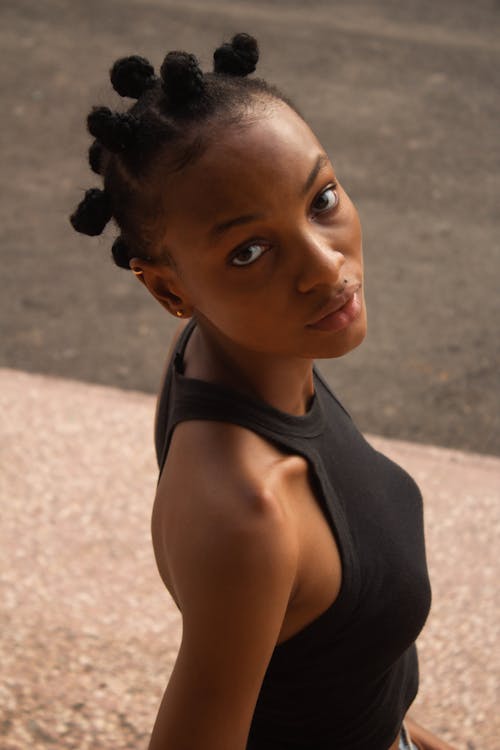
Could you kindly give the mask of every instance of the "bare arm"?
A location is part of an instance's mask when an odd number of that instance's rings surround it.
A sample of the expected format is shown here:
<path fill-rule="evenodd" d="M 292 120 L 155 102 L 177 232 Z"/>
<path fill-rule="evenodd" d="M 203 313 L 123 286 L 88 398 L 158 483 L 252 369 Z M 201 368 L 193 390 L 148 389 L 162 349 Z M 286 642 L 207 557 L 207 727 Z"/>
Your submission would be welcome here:
<path fill-rule="evenodd" d="M 280 632 L 296 573 L 297 562 L 296 539 L 275 498 L 259 493 L 245 497 L 214 496 L 201 469 L 195 476 L 171 479 L 167 471 L 159 487 L 159 493 L 182 493 L 182 510 L 175 513 L 175 534 L 171 535 L 168 552 L 174 587 L 183 616 L 183 636 L 177 660 L 162 701 L 151 739 L 150 750 L 244 750 L 255 705 L 263 677 Z M 169 455 L 169 460 L 176 461 L 186 449 L 181 440 Z M 189 510 L 198 509 L 198 516 Z"/>

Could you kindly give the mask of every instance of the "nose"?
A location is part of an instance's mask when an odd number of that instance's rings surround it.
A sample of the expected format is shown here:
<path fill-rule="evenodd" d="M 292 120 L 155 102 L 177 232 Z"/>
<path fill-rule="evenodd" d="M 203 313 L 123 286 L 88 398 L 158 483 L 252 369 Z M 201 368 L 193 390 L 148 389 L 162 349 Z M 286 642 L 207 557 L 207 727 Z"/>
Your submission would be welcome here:
<path fill-rule="evenodd" d="M 299 292 L 306 293 L 319 286 L 336 286 L 343 277 L 343 267 L 346 261 L 345 255 L 332 245 L 332 239 L 324 237 L 321 233 L 310 229 L 307 233 L 303 234 L 297 245 L 298 263 L 297 288 Z"/>

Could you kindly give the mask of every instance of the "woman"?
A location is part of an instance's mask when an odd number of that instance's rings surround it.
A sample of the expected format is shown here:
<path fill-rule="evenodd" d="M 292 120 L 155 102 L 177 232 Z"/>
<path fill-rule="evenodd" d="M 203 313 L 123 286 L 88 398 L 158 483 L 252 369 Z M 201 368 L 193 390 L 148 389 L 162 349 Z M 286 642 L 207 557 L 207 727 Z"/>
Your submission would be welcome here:
<path fill-rule="evenodd" d="M 263 80 L 248 78 L 259 58 L 255 39 L 241 33 L 214 53 L 214 73 L 203 75 L 194 56 L 179 52 L 167 54 L 158 79 L 148 61 L 134 56 L 117 61 L 110 75 L 119 94 L 138 99 L 130 111 L 120 114 L 103 107 L 92 110 L 87 125 L 96 140 L 90 150 L 91 166 L 104 177 L 104 190 L 90 189 L 71 219 L 76 230 L 98 235 L 112 216 L 122 233 L 112 248 L 116 263 L 132 272 L 171 315 L 188 320 L 175 341 L 158 402 L 156 437 L 160 474 L 152 521 L 153 544 L 160 575 L 183 615 L 183 637 L 152 735 L 150 750 L 253 750 L 302 749 L 383 750 L 412 747 L 402 721 L 417 692 L 418 668 L 414 642 L 431 606 L 423 537 L 421 495 L 410 476 L 368 445 L 314 368 L 313 359 L 344 356 L 362 342 L 366 331 L 361 232 L 357 211 L 340 184 L 327 154 L 292 104 Z"/>

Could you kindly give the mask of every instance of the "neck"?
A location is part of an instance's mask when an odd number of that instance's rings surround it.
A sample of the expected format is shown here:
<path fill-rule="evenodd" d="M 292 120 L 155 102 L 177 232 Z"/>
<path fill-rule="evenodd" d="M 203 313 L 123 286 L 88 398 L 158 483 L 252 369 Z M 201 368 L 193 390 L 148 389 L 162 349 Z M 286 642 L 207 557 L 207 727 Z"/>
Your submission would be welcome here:
<path fill-rule="evenodd" d="M 299 417 L 307 412 L 314 392 L 313 377 L 313 361 L 309 359 L 279 356 L 263 352 L 257 352 L 244 349 L 204 322 L 199 322 L 190 339 L 185 354 L 185 371 L 187 376 L 220 384 L 257 398 L 280 410 Z"/>

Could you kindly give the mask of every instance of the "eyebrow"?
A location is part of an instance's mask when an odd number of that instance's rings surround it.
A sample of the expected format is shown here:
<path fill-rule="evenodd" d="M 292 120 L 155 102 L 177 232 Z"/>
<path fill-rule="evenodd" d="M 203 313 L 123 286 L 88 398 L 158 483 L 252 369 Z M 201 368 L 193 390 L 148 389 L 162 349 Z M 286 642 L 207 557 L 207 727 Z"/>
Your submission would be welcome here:
<path fill-rule="evenodd" d="M 211 238 L 216 238 L 233 227 L 243 225 L 264 218 L 263 213 L 251 213 L 235 217 L 217 224 L 209 232 Z M 307 179 L 300 193 L 301 197 L 307 193 L 313 184 L 318 174 L 329 162 L 327 154 L 319 154 Z"/>
<path fill-rule="evenodd" d="M 301 192 L 301 196 L 304 196 L 309 190 L 312 186 L 318 174 L 324 167 L 328 165 L 329 161 L 327 154 L 320 154 L 317 158 L 315 163 L 307 179 Z"/>
<path fill-rule="evenodd" d="M 220 223 L 214 226 L 210 231 L 210 236 L 214 238 L 219 236 L 233 227 L 248 223 L 263 218 L 263 214 L 257 213 L 252 213 L 239 216 Z"/>

